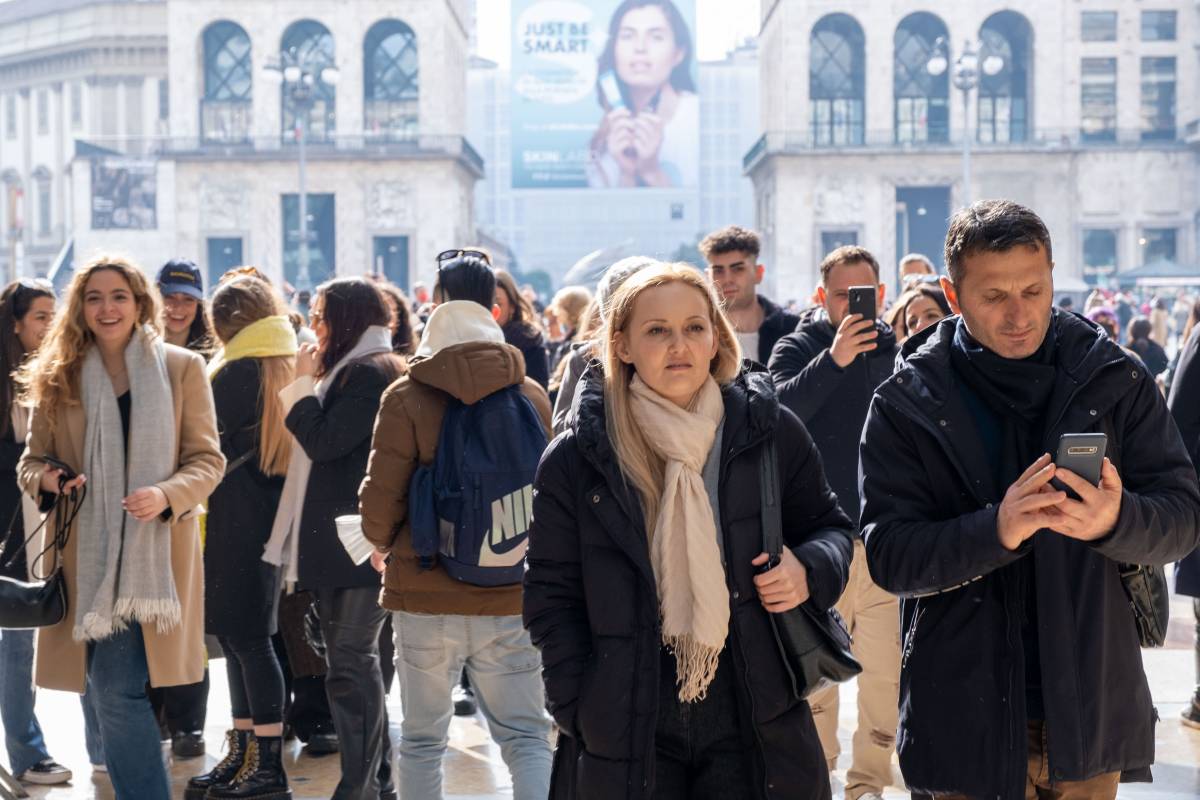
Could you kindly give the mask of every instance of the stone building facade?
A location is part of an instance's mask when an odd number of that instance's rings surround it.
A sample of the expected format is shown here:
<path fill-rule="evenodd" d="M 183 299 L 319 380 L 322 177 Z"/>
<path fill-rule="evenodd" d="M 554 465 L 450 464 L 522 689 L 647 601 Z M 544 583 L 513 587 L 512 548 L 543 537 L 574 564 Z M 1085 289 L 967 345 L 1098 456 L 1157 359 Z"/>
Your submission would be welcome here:
<path fill-rule="evenodd" d="M 743 160 L 755 187 L 757 217 L 782 298 L 807 298 L 817 281 L 817 266 L 825 251 L 854 241 L 876 252 L 890 279 L 900 253 L 924 249 L 938 264 L 947 216 L 966 199 L 1004 196 L 1030 205 L 1047 219 L 1055 245 L 1056 281 L 1065 288 L 1119 282 L 1121 274 L 1147 264 L 1197 265 L 1200 222 L 1200 172 L 1194 139 L 1200 139 L 1200 6 L 1191 0 L 975 0 L 969 3 L 866 0 L 762 0 L 760 79 L 763 136 Z M 978 47 L 980 80 L 966 104 L 954 78 L 955 63 L 968 39 Z M 964 127 L 971 144 L 970 187 L 964 186 L 963 149 Z"/>
<path fill-rule="evenodd" d="M 156 227 L 128 231 L 82 224 L 76 227 L 76 258 L 101 249 L 129 250 L 146 264 L 186 255 L 203 265 L 210 283 L 229 266 L 248 262 L 302 289 L 337 274 L 383 273 L 402 286 L 434 278 L 436 252 L 475 240 L 472 209 L 474 183 L 483 175 L 483 161 L 465 140 L 467 24 L 465 0 L 358 0 L 340 5 L 304 0 L 289 3 L 223 0 L 168 0 L 166 20 L 171 108 L 169 134 L 143 143 L 122 142 L 112 149 L 153 162 L 158 200 Z M 269 67 L 294 64 L 311 70 L 315 100 L 306 122 L 306 186 L 309 264 L 307 277 L 300 275 L 299 156 L 296 132 L 301 110 Z M 96 194 L 96 168 L 75 171 L 77 216 L 85 219 Z M 109 149 L 103 140 L 88 143 Z"/>
<path fill-rule="evenodd" d="M 76 139 L 146 137 L 164 132 L 168 113 L 166 3 L 159 0 L 12 0 L 0 5 L 0 279 L 47 274 L 72 233 L 75 224 L 72 173 Z"/>
<path fill-rule="evenodd" d="M 57 263 L 79 263 L 101 252 L 124 252 L 151 271 L 170 257 L 193 258 L 207 273 L 209 284 L 228 266 L 249 262 L 292 284 L 317 282 L 331 275 L 381 271 L 402 285 L 433 278 L 436 252 L 475 241 L 473 187 L 484 171 L 483 160 L 465 139 L 467 54 L 470 17 L 468 0 L 351 0 L 338 4 L 298 0 L 12 0 L 0 6 L 0 262 L 10 276 L 45 274 Z M 294 63 L 313 68 L 313 106 L 307 115 L 306 180 L 309 280 L 300 280 L 298 108 L 273 66 Z"/>

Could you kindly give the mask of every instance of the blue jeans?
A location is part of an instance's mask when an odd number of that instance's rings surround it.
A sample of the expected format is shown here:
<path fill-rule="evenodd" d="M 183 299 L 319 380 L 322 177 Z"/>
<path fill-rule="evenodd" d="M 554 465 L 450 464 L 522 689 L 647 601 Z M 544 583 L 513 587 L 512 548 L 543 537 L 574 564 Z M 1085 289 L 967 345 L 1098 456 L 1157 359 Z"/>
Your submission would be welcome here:
<path fill-rule="evenodd" d="M 451 692 L 465 667 L 479 705 L 512 776 L 514 800 L 544 800 L 548 797 L 552 755 L 548 739 L 552 723 L 546 715 L 540 654 L 533 646 L 519 616 L 482 616 L 426 615 L 398 612 L 393 615 L 397 673 L 400 682 L 403 714 L 399 767 L 401 797 L 434 800 L 442 797 L 442 760 L 448 743 L 448 728 L 453 715 Z"/>
<path fill-rule="evenodd" d="M 125 630 L 103 640 L 90 644 L 87 677 L 87 692 L 98 716 L 107 765 L 117 800 L 170 800 L 169 782 L 163 761 L 158 727 L 146 690 L 148 671 L 144 642 L 140 625 L 134 624 Z"/>
<path fill-rule="evenodd" d="M 105 756 L 102 738 L 100 732 L 100 724 L 97 710 L 90 694 L 80 695 L 81 706 L 84 719 L 85 745 L 91 765 L 105 765 Z"/>
<path fill-rule="evenodd" d="M 32 678 L 34 651 L 34 630 L 2 630 L 0 634 L 0 719 L 3 723 L 10 770 L 17 777 L 34 765 L 50 757 L 46 748 L 42 731 L 34 711 L 35 695 Z"/>

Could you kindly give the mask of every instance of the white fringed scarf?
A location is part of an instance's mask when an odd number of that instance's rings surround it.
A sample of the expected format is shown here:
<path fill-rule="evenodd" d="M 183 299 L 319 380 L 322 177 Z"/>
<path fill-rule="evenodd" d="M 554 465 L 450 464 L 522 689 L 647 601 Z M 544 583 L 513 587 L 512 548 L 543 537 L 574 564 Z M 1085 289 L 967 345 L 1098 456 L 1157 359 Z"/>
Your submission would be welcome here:
<path fill-rule="evenodd" d="M 131 622 L 154 626 L 159 633 L 166 633 L 181 623 L 181 607 L 172 572 L 170 525 L 159 517 L 141 523 L 123 509 L 121 500 L 135 490 L 160 484 L 174 473 L 177 459 L 173 401 L 163 343 L 144 328 L 136 328 L 124 354 L 130 389 L 131 409 L 127 450 L 117 399 L 97 346 L 90 346 L 82 365 L 81 386 L 86 425 L 82 467 L 87 479 L 87 493 L 76 524 L 78 562 L 75 592 L 70 600 L 74 607 L 73 638 L 77 641 L 99 641 L 125 629 Z"/>
<path fill-rule="evenodd" d="M 633 417 L 653 449 L 666 462 L 663 491 L 656 522 L 650 539 L 650 554 L 658 589 L 663 643 L 673 651 L 676 661 L 680 702 L 691 702 L 703 699 L 717 669 L 718 659 L 727 639 L 730 615 L 729 600 L 715 519 L 701 474 L 724 414 L 724 404 L 718 384 L 709 376 L 689 410 L 680 407 L 648 387 L 637 375 L 631 383 L 631 406 Z"/>

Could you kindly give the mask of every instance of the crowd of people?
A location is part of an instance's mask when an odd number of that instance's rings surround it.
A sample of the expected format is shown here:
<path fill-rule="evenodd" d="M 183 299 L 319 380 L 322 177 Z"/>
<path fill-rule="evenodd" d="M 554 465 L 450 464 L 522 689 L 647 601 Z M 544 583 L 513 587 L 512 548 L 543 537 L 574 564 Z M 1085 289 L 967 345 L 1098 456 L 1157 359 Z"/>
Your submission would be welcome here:
<path fill-rule="evenodd" d="M 799 612 L 843 622 L 861 670 L 845 798 L 873 800 L 894 784 L 893 755 L 914 798 L 1115 798 L 1119 780 L 1150 780 L 1155 720 L 1124 574 L 1178 562 L 1176 591 L 1200 598 L 1200 337 L 1190 308 L 1171 364 L 1161 316 L 1119 318 L 1120 299 L 1094 294 L 1080 315 L 1054 300 L 1051 235 L 1033 211 L 1008 201 L 981 201 L 951 219 L 941 277 L 928 257 L 913 254 L 897 265 L 906 289 L 890 303 L 877 257 L 862 246 L 841 247 L 824 257 L 812 306 L 797 310 L 764 297 L 757 234 L 733 225 L 702 240 L 703 267 L 634 256 L 611 265 L 595 287 L 564 287 L 544 307 L 480 249 L 441 252 L 432 289 L 406 293 L 377 276 L 333 278 L 295 306 L 253 266 L 230 269 L 208 293 L 193 262 L 169 261 L 153 281 L 131 260 L 105 255 L 79 267 L 61 299 L 47 282 L 22 278 L 0 294 L 0 495 L 12 515 L 3 550 L 4 576 L 26 581 L 61 567 L 69 603 L 61 622 L 33 630 L 0 630 L 0 693 L 10 770 L 23 781 L 54 785 L 72 777 L 51 755 L 35 712 L 33 685 L 79 693 L 91 766 L 108 774 L 118 800 L 164 800 L 171 796 L 162 742 L 180 759 L 204 755 L 209 662 L 224 658 L 231 712 L 222 760 L 187 782 L 186 800 L 283 800 L 290 797 L 283 742 L 295 735 L 312 754 L 339 753 L 337 800 L 441 797 L 450 719 L 480 712 L 509 770 L 515 798 L 830 798 L 838 748 L 839 686 L 799 680 L 780 637 L 781 618 Z M 1096 483 L 1055 462 L 1061 434 L 1104 434 Z M 398 742 L 390 740 L 386 698 L 398 682 L 403 715 Z M 1200 729 L 1200 678 L 1182 722 Z M 65 531 L 65 542 L 37 542 L 43 527 Z"/>

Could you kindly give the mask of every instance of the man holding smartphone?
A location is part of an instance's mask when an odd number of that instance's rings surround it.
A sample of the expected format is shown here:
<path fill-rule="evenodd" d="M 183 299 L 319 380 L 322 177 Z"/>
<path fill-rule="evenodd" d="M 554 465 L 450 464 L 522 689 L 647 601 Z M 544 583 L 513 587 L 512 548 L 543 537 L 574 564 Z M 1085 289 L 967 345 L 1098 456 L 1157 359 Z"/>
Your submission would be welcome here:
<path fill-rule="evenodd" d="M 768 365 L 781 401 L 801 418 L 817 445 L 830 483 L 846 513 L 856 522 L 859 516 L 858 447 L 871 398 L 877 386 L 892 375 L 897 349 L 894 332 L 878 318 L 885 296 L 878 263 L 867 249 L 849 245 L 830 252 L 820 264 L 821 283 L 816 292 L 821 309 L 776 344 Z M 856 538 L 848 585 L 837 607 L 853 637 L 853 653 L 864 668 L 858 679 L 858 726 L 854 735 L 852 763 L 848 771 L 845 792 L 847 800 L 880 797 L 885 787 L 893 783 L 891 762 L 896 728 L 900 653 L 897 600 L 870 580 L 861 539 Z M 841 753 L 837 735 L 839 691 L 835 686 L 812 695 L 809 702 L 831 771 Z"/>
<path fill-rule="evenodd" d="M 903 655 L 899 748 L 901 769 L 914 796 L 1115 799 L 1118 780 L 1148 780 L 1154 757 L 1154 712 L 1139 650 L 1139 639 L 1118 564 L 1164 565 L 1190 552 L 1200 534 L 1200 488 L 1186 450 L 1152 377 L 1091 322 L 1054 307 L 1050 233 L 1034 212 L 1010 201 L 981 201 L 954 214 L 946 241 L 944 291 L 958 316 L 911 337 L 902 350 L 903 367 L 875 393 L 862 441 L 863 534 L 871 573 L 882 587 L 901 596 Z M 1052 457 L 1063 434 L 1107 434 L 1097 485 L 1054 463 Z M 1079 499 L 1050 484 L 1054 478 Z"/>

